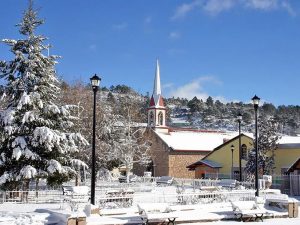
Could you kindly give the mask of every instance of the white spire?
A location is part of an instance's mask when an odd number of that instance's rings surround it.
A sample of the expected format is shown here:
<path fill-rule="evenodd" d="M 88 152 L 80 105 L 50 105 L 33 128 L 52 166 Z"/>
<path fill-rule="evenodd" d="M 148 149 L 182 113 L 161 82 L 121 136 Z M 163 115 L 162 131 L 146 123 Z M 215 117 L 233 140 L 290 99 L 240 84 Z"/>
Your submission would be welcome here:
<path fill-rule="evenodd" d="M 160 77 L 160 73 L 159 62 L 157 58 L 156 67 L 155 75 L 154 84 L 153 94 L 154 98 L 158 99 L 157 98 L 160 94 L 161 96 L 161 88 Z"/>

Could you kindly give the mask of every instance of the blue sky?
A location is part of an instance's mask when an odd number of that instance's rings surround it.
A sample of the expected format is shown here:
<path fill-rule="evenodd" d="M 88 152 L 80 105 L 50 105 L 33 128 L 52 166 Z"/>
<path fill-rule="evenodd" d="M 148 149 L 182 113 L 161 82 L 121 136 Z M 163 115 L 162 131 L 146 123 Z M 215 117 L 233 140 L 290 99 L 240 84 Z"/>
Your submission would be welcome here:
<path fill-rule="evenodd" d="M 102 85 L 109 86 L 119 84 L 129 85 L 141 93 L 152 92 L 156 57 L 160 59 L 161 75 L 164 96 L 186 97 L 190 99 L 195 95 L 201 98 L 213 97 L 226 101 L 236 100 L 247 102 L 256 94 L 265 101 L 278 105 L 300 105 L 300 0 L 294 0 L 142 0 L 84 0 L 36 0 L 35 5 L 39 10 L 39 16 L 47 22 L 38 29 L 38 33 L 47 36 L 52 47 L 51 53 L 62 56 L 57 67 L 58 73 L 68 82 L 79 80 L 89 83 L 89 79 L 95 72 L 102 77 Z M 19 22 L 27 5 L 26 0 L 1 0 L 0 29 L 0 39 L 7 38 L 16 39 L 20 37 L 15 24 Z M 12 56 L 5 45 L 0 44 L 0 59 L 9 60 Z"/>

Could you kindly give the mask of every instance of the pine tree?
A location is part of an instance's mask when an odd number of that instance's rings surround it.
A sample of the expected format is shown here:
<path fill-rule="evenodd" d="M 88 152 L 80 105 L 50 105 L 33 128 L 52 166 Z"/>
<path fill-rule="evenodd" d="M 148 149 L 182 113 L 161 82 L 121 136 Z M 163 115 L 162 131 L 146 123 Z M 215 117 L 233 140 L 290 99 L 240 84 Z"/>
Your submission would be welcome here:
<path fill-rule="evenodd" d="M 264 175 L 272 175 L 274 168 L 274 160 L 275 152 L 279 138 L 280 138 L 277 132 L 277 124 L 273 118 L 260 117 L 258 123 L 258 168 L 259 174 Z M 256 168 L 255 161 L 256 157 L 255 152 L 255 148 L 249 152 L 248 159 L 245 170 L 248 176 L 248 178 L 253 177 Z"/>
<path fill-rule="evenodd" d="M 43 20 L 38 19 L 37 12 L 33 8 L 33 3 L 31 0 L 27 9 L 19 26 L 19 33 L 26 37 L 20 40 L 4 39 L 3 42 L 10 46 L 11 51 L 16 57 L 10 61 L 0 61 L 0 78 L 6 79 L 5 94 L 5 105 L 4 109 L 0 114 L 0 183 L 3 188 L 15 188 L 24 181 L 28 182 L 31 178 L 45 177 L 50 184 L 59 184 L 70 178 L 75 171 L 69 166 L 75 161 L 71 158 L 74 153 L 79 151 L 78 144 L 88 145 L 86 141 L 79 133 L 71 133 L 74 117 L 72 115 L 73 106 L 58 106 L 57 99 L 60 89 L 59 87 L 60 83 L 56 76 L 55 66 L 58 56 L 46 56 L 42 54 L 50 47 L 44 44 L 46 38 L 40 35 L 35 34 L 36 28 L 43 24 Z"/>

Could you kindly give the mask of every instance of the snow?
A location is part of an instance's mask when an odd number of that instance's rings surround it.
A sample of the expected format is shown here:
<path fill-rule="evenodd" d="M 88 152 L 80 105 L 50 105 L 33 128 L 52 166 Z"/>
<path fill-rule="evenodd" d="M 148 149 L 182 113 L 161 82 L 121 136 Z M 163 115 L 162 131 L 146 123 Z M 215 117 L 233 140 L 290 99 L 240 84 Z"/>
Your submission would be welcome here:
<path fill-rule="evenodd" d="M 229 140 L 237 136 L 238 136 L 238 132 L 220 132 L 214 131 L 210 132 L 200 131 L 182 131 L 172 131 L 168 133 L 164 133 L 162 132 L 156 131 L 156 133 L 161 139 L 167 143 L 167 145 L 175 150 L 179 150 L 200 151 L 211 151 L 220 145 Z M 254 136 L 251 134 L 245 134 L 248 136 Z"/>
<path fill-rule="evenodd" d="M 25 91 L 20 99 L 18 104 L 17 107 L 18 110 L 22 109 L 23 106 L 29 104 L 31 104 L 31 99 L 29 95 L 28 96 L 26 92 Z"/>
<path fill-rule="evenodd" d="M 23 123 L 34 121 L 35 119 L 34 113 L 31 111 L 27 111 L 29 112 L 25 112 L 25 113 L 22 120 L 22 124 L 25 124 Z"/>
<path fill-rule="evenodd" d="M 58 161 L 52 159 L 52 160 L 49 161 L 49 165 L 47 169 L 50 174 L 52 174 L 56 172 L 56 171 L 60 173 L 61 173 L 63 169 L 61 165 Z"/>
<path fill-rule="evenodd" d="M 6 171 L 0 178 L 0 185 L 1 185 L 6 182 L 9 178 L 9 175 Z"/>
<path fill-rule="evenodd" d="M 12 158 L 17 160 L 21 157 L 22 153 L 22 151 L 20 147 L 17 147 L 13 149 L 13 151 Z"/>
<path fill-rule="evenodd" d="M 47 147 L 49 151 L 52 151 L 52 149 L 55 144 L 58 145 L 61 137 L 58 135 L 53 131 L 50 128 L 46 127 L 36 127 L 33 133 L 34 137 L 34 141 L 35 140 L 39 142 L 39 144 L 43 145 L 43 144 Z"/>
<path fill-rule="evenodd" d="M 27 146 L 27 144 L 24 138 L 25 137 L 20 136 L 16 138 L 12 143 L 12 147 L 14 147 L 18 145 L 19 146 L 23 149 Z"/>
<path fill-rule="evenodd" d="M 31 179 L 34 178 L 37 173 L 36 169 L 33 167 L 29 165 L 28 165 L 24 167 L 23 167 L 20 172 L 21 178 L 27 179 Z"/>
<path fill-rule="evenodd" d="M 137 204 L 133 204 L 133 206 L 128 208 L 106 209 L 101 209 L 102 216 L 96 215 L 90 215 L 87 209 L 95 208 L 96 207 L 89 204 L 85 205 L 75 212 L 71 212 L 70 209 L 69 203 L 61 202 L 62 203 L 46 204 L 48 203 L 38 204 L 28 204 L 4 203 L 0 204 L 0 225 L 23 225 L 27 224 L 36 225 L 47 224 L 65 225 L 68 217 L 89 215 L 87 218 L 87 225 L 91 225 L 95 224 L 99 225 L 110 224 L 124 224 L 126 223 L 137 224 L 132 221 L 141 221 L 138 212 Z M 230 202 L 223 202 L 221 203 L 198 204 L 188 205 L 183 205 L 179 204 L 175 205 L 168 205 L 176 213 L 174 214 L 179 216 L 178 221 L 182 220 L 181 224 L 189 225 L 189 223 L 183 221 L 193 221 L 192 225 L 210 225 L 217 224 L 221 225 L 240 224 L 240 222 L 232 219 L 235 218 L 232 212 L 232 207 Z M 296 218 L 287 218 L 265 219 L 263 224 L 268 225 L 279 225 L 283 224 L 296 225 L 300 224 L 300 217 Z M 166 193 L 165 198 L 168 198 L 168 193 L 177 191 L 175 186 L 169 186 L 165 187 L 161 186 L 158 187 L 153 187 L 155 194 L 161 195 L 162 193 Z M 267 207 L 267 210 L 272 213 L 277 217 L 287 216 L 287 209 L 280 209 L 277 207 Z M 72 188 L 73 192 L 87 195 L 89 187 L 85 186 L 77 186 Z M 150 203 L 154 206 L 160 207 L 169 203 L 154 203 L 153 198 L 152 198 Z M 142 197 L 142 203 L 148 204 L 148 197 L 146 194 Z M 192 191 L 192 189 L 186 189 L 186 191 Z M 262 222 L 254 222 L 259 225 Z M 251 222 L 247 222 L 247 224 L 254 224 Z M 214 223 L 206 221 L 214 221 Z M 163 200 L 168 202 L 168 199 Z M 142 191 L 141 193 L 147 193 Z"/>
<path fill-rule="evenodd" d="M 0 115 L 3 122 L 5 126 L 7 125 L 11 125 L 13 122 L 15 114 L 15 110 L 14 110 L 10 108 L 8 108 L 8 109 L 1 112 L 1 115 Z"/>
<path fill-rule="evenodd" d="M 41 225 L 53 222 L 57 225 L 65 225 L 68 217 L 72 215 L 63 205 L 59 204 L 19 204 L 5 203 L 0 205 L 0 225 Z M 232 220 L 218 220 L 230 217 L 228 217 L 232 211 L 228 204 L 214 203 L 215 204 L 204 205 L 185 205 L 172 206 L 172 209 L 176 210 L 180 216 L 189 219 L 200 218 L 201 222 L 187 223 L 181 223 L 185 225 L 214 225 L 212 224 L 224 225 L 241 224 L 241 222 Z M 127 223 L 130 221 L 138 221 L 140 218 L 137 213 L 137 208 L 133 207 L 125 210 L 123 209 L 112 209 L 108 211 L 103 211 L 104 215 L 100 217 L 99 215 L 92 215 L 87 218 L 87 225 L 98 224 L 96 225 L 113 224 L 122 224 Z M 264 219 L 264 222 L 247 222 L 247 224 L 281 225 L 283 224 L 296 225 L 300 225 L 300 217 L 296 218 L 280 218 Z M 78 214 L 73 212 L 73 217 Z M 80 216 L 83 213 L 78 213 Z M 206 222 L 208 221 L 215 221 L 213 222 Z"/>
<path fill-rule="evenodd" d="M 266 225 L 299 225 L 300 223 L 300 218 L 280 218 L 276 219 L 268 219 L 263 221 L 262 223 L 261 221 L 255 222 L 247 222 L 247 225 L 257 225 L 261 224 Z M 234 224 L 237 225 L 241 223 L 242 222 L 236 221 L 218 221 L 214 222 L 210 222 L 192 223 L 183 223 L 182 225 L 221 225 L 230 225 Z"/>
<path fill-rule="evenodd" d="M 278 143 L 281 144 L 300 144 L 300 136 L 283 136 L 279 139 Z"/>

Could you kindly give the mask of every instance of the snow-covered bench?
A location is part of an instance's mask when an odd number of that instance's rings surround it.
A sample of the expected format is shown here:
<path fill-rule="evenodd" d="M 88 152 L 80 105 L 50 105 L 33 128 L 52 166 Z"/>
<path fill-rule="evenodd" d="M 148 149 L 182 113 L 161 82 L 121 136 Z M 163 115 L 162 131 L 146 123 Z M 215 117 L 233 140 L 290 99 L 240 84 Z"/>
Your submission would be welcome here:
<path fill-rule="evenodd" d="M 89 192 L 89 187 L 87 186 L 73 186 L 71 187 L 67 187 L 65 190 L 63 186 L 64 203 L 65 202 L 69 203 L 72 210 L 73 211 L 77 209 L 78 209 L 79 205 L 88 203 L 90 199 Z"/>
<path fill-rule="evenodd" d="M 268 212 L 264 209 L 260 208 L 258 204 L 255 203 L 255 201 L 238 201 L 234 202 L 231 202 L 232 207 L 234 214 L 236 217 L 236 218 L 241 220 L 242 221 L 250 221 L 251 219 L 255 220 L 255 221 L 259 219 L 262 221 L 263 221 L 263 216 Z"/>
<path fill-rule="evenodd" d="M 284 194 L 266 194 L 265 196 L 265 200 L 267 204 L 279 207 L 280 208 L 284 208 L 284 206 L 288 204 L 289 200 L 289 199 L 288 195 Z"/>
<path fill-rule="evenodd" d="M 164 221 L 168 220 L 168 224 L 175 224 L 175 221 L 178 216 L 178 214 L 173 212 L 169 205 L 166 203 L 141 203 L 137 205 L 139 214 L 141 217 L 143 224 L 147 225 L 150 222 Z"/>
<path fill-rule="evenodd" d="M 266 202 L 273 203 L 288 203 L 289 198 L 288 195 L 284 194 L 268 194 L 265 196 Z"/>
<path fill-rule="evenodd" d="M 220 186 L 224 188 L 232 189 L 236 187 L 236 183 L 237 181 L 233 179 L 223 179 L 218 182 L 218 186 Z"/>

